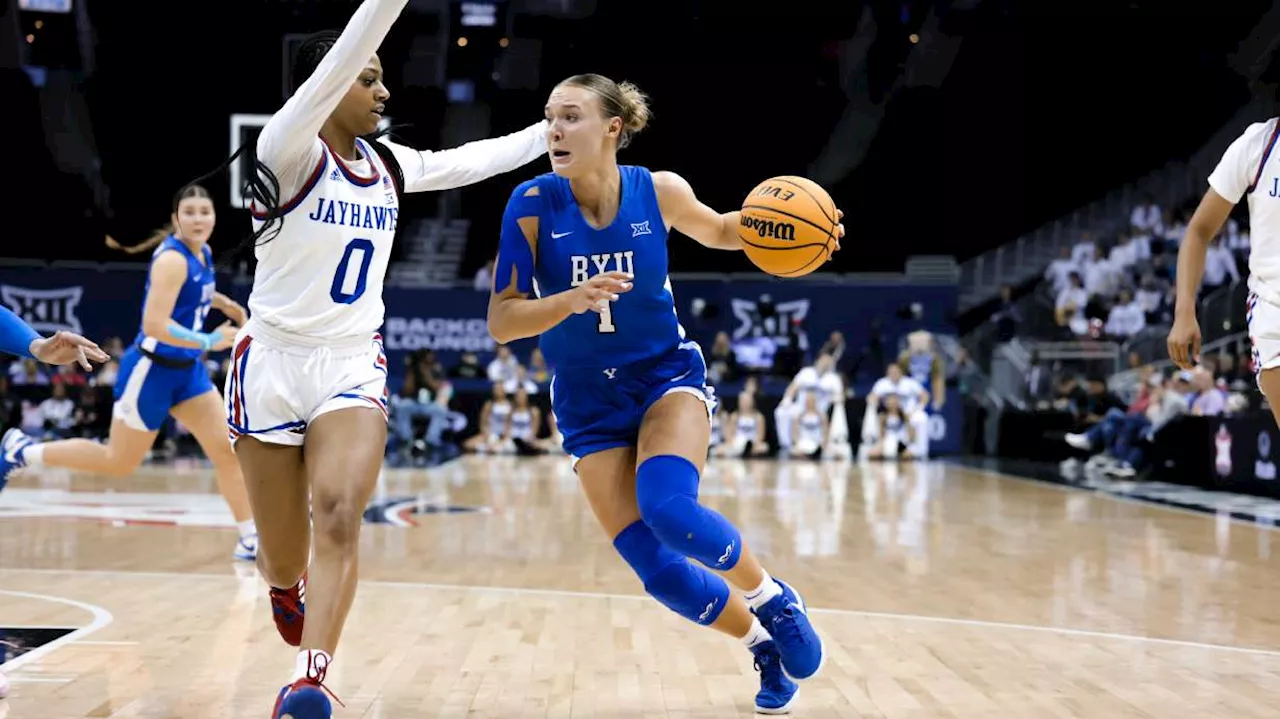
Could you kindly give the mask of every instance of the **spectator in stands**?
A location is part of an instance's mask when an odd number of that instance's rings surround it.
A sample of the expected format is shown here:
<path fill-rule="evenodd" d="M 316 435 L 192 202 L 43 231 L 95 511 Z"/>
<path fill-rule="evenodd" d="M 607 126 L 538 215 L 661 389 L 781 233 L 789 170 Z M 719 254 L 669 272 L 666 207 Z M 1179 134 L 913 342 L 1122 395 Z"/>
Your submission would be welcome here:
<path fill-rule="evenodd" d="M 1013 299 L 1013 288 L 1007 284 L 1001 288 L 999 305 L 990 319 L 996 326 L 997 341 L 1003 343 L 1011 341 L 1016 336 L 1018 326 L 1022 320 L 1021 314 Z M 1064 251 L 1068 251 L 1065 247 Z"/>
<path fill-rule="evenodd" d="M 1134 300 L 1132 291 L 1126 288 L 1120 290 L 1118 299 L 1109 312 L 1105 327 L 1105 331 L 1107 335 L 1121 342 L 1133 337 L 1144 329 L 1146 325 L 1146 316 L 1141 305 Z"/>
<path fill-rule="evenodd" d="M 1208 294 L 1228 283 L 1234 284 L 1240 281 L 1240 274 L 1233 254 L 1223 243 L 1223 237 L 1219 234 L 1211 243 L 1206 254 L 1203 277 L 1199 297 L 1202 299 Z"/>
<path fill-rule="evenodd" d="M 1176 267 L 1176 255 L 1172 254 L 1162 254 L 1152 258 L 1150 271 L 1157 281 L 1162 284 L 1173 285 L 1175 279 Z"/>
<path fill-rule="evenodd" d="M 88 382 L 86 377 L 80 372 L 79 368 L 73 365 L 62 365 L 58 367 L 52 379 L 52 384 L 60 384 L 64 385 L 68 388 L 79 388 L 87 386 Z"/>
<path fill-rule="evenodd" d="M 391 435 L 396 441 L 397 449 L 405 459 L 410 459 L 415 448 L 437 451 L 443 446 L 442 435 L 449 425 L 448 409 L 437 402 L 437 397 L 423 381 L 421 375 L 411 368 L 405 375 L 400 391 L 393 396 L 390 403 Z M 414 421 L 420 419 L 428 421 L 423 443 L 416 443 Z"/>
<path fill-rule="evenodd" d="M 1135 230 L 1150 233 L 1156 232 L 1160 228 L 1163 212 L 1152 195 L 1144 193 L 1138 205 L 1131 210 L 1130 224 Z"/>
<path fill-rule="evenodd" d="M 948 370 L 948 385 L 954 385 L 962 396 L 970 395 L 981 390 L 982 372 L 972 360 L 966 348 L 962 346 L 957 349 L 955 360 Z"/>
<path fill-rule="evenodd" d="M 1081 275 L 1077 272 L 1072 272 L 1069 276 L 1069 287 L 1058 295 L 1055 305 L 1055 319 L 1059 327 L 1067 328 L 1075 337 L 1082 337 L 1087 335 L 1089 331 L 1088 322 L 1084 312 L 1089 300 L 1089 293 L 1084 289 L 1084 285 Z"/>
<path fill-rule="evenodd" d="M 1162 287 L 1157 281 L 1154 274 L 1148 271 L 1143 277 L 1135 296 L 1136 301 L 1143 311 L 1146 324 L 1156 324 L 1166 322 L 1171 312 L 1170 290 L 1167 285 Z"/>
<path fill-rule="evenodd" d="M 504 385 L 515 378 L 519 363 L 512 353 L 510 347 L 503 345 L 498 345 L 494 358 L 487 367 L 488 380 L 496 385 Z"/>
<path fill-rule="evenodd" d="M 728 333 L 721 331 L 716 334 L 708 359 L 708 375 L 713 385 L 733 382 L 739 377 L 740 369 Z"/>
<path fill-rule="evenodd" d="M 1173 419 L 1188 411 L 1186 398 L 1168 385 L 1172 382 L 1159 373 L 1152 373 L 1147 380 L 1143 401 L 1125 412 L 1117 408 L 1110 408 L 1101 421 L 1083 433 L 1067 434 L 1065 438 L 1068 444 L 1078 449 L 1097 452 L 1085 466 L 1102 469 L 1113 476 L 1128 477 L 1143 469 L 1146 456 L 1145 450 L 1157 432 Z"/>
<path fill-rule="evenodd" d="M 100 390 L 95 387 L 85 387 L 80 391 L 79 404 L 75 411 L 72 435 L 86 439 L 99 440 L 107 437 L 111 420 L 111 412 L 109 407 L 104 409 L 98 400 Z"/>
<path fill-rule="evenodd" d="M 1098 248 L 1091 232 L 1087 231 L 1081 233 L 1081 238 L 1071 249 L 1071 259 L 1077 270 L 1087 262 L 1094 261 L 1099 257 Z"/>
<path fill-rule="evenodd" d="M 56 383 L 52 385 L 51 396 L 39 403 L 39 413 L 43 432 L 36 435 L 51 439 L 57 439 L 69 437 L 75 421 L 75 405 L 68 395 L 66 386 L 60 383 Z"/>
<path fill-rule="evenodd" d="M 1079 264 L 1073 256 L 1073 247 L 1063 246 L 1059 257 L 1051 262 L 1046 270 L 1044 277 L 1050 284 L 1055 294 L 1059 294 L 1069 287 L 1069 278 L 1071 273 L 1079 271 Z"/>
<path fill-rule="evenodd" d="M 432 393 L 438 393 L 441 389 L 443 384 L 447 384 L 445 371 L 434 350 L 428 349 L 413 354 L 415 368 L 418 374 L 419 385 L 427 387 Z"/>
<path fill-rule="evenodd" d="M 1029 403 L 1036 407 L 1041 407 L 1051 402 L 1054 397 L 1054 386 L 1052 368 L 1040 358 L 1039 352 L 1032 350 L 1025 379 L 1026 385 L 1026 397 Z"/>
<path fill-rule="evenodd" d="M 40 368 L 38 364 L 33 359 L 25 359 L 20 362 L 11 363 L 9 370 L 12 386 L 45 386 L 50 384 L 50 379 Z"/>
<path fill-rule="evenodd" d="M 1070 404 L 1077 423 L 1083 426 L 1091 426 L 1103 420 L 1109 410 L 1114 408 L 1123 410 L 1126 406 L 1117 396 L 1108 389 L 1105 378 L 1098 376 L 1089 378 L 1086 389 L 1077 386 L 1070 397 Z"/>
<path fill-rule="evenodd" d="M 464 352 L 460 355 L 458 364 L 453 367 L 450 371 L 450 376 L 454 378 L 469 379 L 478 379 L 485 376 L 485 372 L 480 366 L 478 356 L 473 352 Z"/>
<path fill-rule="evenodd" d="M 1218 416 L 1225 413 L 1227 402 L 1227 393 L 1215 385 L 1215 379 L 1211 371 L 1201 365 L 1192 370 L 1192 386 L 1195 394 L 1191 402 L 1191 414 L 1198 416 Z"/>

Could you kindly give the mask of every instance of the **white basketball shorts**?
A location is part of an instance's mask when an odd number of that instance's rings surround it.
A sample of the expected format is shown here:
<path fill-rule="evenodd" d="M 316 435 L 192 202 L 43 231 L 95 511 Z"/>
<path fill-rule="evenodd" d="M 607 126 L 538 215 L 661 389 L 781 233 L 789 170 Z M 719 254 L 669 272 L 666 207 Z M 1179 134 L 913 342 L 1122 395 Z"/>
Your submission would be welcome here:
<path fill-rule="evenodd" d="M 303 444 L 307 426 L 322 414 L 345 408 L 366 407 L 378 410 L 384 422 L 388 418 L 387 391 L 387 362 L 380 333 L 341 345 L 305 345 L 251 319 L 236 337 L 224 393 L 227 410 L 229 434 L 232 443 L 244 435 L 269 443 L 299 446 Z"/>
<path fill-rule="evenodd" d="M 1256 293 L 1250 292 L 1247 301 L 1247 328 L 1251 342 L 1255 379 L 1264 370 L 1280 367 L 1280 308 L 1261 298 Z"/>

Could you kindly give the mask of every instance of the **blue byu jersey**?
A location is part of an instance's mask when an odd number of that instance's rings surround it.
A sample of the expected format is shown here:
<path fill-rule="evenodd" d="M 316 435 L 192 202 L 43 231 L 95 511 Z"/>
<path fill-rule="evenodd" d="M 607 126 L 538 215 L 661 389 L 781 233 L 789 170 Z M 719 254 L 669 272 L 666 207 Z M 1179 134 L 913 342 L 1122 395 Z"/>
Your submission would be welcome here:
<path fill-rule="evenodd" d="M 621 196 L 618 212 L 611 224 L 603 229 L 594 229 L 584 219 L 567 180 L 549 172 L 516 188 L 519 195 L 536 185 L 542 198 L 534 272 L 535 290 L 540 297 L 564 292 L 603 272 L 624 271 L 634 275 L 632 290 L 621 294 L 603 313 L 588 312 L 574 315 L 542 335 L 540 343 L 547 360 L 557 371 L 621 367 L 661 356 L 677 348 L 685 337 L 678 320 L 668 274 L 667 229 L 661 214 L 650 171 L 644 167 L 620 166 Z"/>
<path fill-rule="evenodd" d="M 203 331 L 205 322 L 210 310 L 216 287 L 216 282 L 211 252 L 207 245 L 202 248 L 203 262 L 180 240 L 171 234 L 157 247 L 152 257 L 152 264 L 164 251 L 178 251 L 188 262 L 187 276 L 179 292 L 171 317 L 174 322 L 193 331 Z M 198 348 L 178 347 L 164 344 L 140 330 L 135 342 L 141 349 L 163 357 L 179 359 L 197 359 L 203 352 Z M 145 292 L 150 292 L 149 274 Z"/>

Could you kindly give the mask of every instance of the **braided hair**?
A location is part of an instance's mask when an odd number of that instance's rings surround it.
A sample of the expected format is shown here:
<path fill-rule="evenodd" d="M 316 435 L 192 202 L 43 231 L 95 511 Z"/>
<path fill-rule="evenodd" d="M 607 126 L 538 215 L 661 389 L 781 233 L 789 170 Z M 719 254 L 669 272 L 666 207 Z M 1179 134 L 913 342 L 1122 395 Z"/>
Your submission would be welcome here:
<path fill-rule="evenodd" d="M 218 167 L 193 181 L 192 185 L 203 182 L 227 170 L 240 158 L 247 159 L 252 168 L 243 181 L 242 193 L 250 198 L 251 203 L 261 209 L 261 225 L 223 258 L 219 265 L 227 265 L 242 253 L 272 241 L 279 233 L 283 225 L 284 213 L 281 208 L 280 185 L 278 176 L 256 156 L 256 141 L 250 141 L 243 144 Z M 290 93 L 296 93 L 299 87 L 309 79 L 320 63 L 341 36 L 338 31 L 322 31 L 306 37 L 299 47 L 290 72 Z M 402 169 L 390 149 L 377 140 L 399 126 L 384 129 L 363 138 L 373 148 L 390 172 L 398 198 L 403 199 L 404 176 Z"/>

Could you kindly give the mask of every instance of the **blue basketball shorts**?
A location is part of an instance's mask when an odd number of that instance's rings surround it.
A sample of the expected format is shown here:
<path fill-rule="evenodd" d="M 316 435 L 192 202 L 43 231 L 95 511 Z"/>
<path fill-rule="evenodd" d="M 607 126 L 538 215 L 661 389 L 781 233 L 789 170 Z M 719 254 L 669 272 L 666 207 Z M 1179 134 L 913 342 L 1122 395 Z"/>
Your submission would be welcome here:
<path fill-rule="evenodd" d="M 127 350 L 121 358 L 117 381 L 113 389 L 113 418 L 120 419 L 133 430 L 157 432 L 172 408 L 190 399 L 215 389 L 206 366 L 196 357 L 190 366 L 181 368 L 163 366 L 144 354 L 135 344 Z"/>
<path fill-rule="evenodd" d="M 610 448 L 636 446 L 643 416 L 656 401 L 673 392 L 688 392 L 706 403 L 709 424 L 718 405 L 713 388 L 706 384 L 707 368 L 700 347 L 696 342 L 686 341 L 673 350 L 653 359 L 623 367 L 594 369 L 573 369 L 557 372 L 551 384 L 552 409 L 563 440 L 563 449 L 576 460 Z"/>

